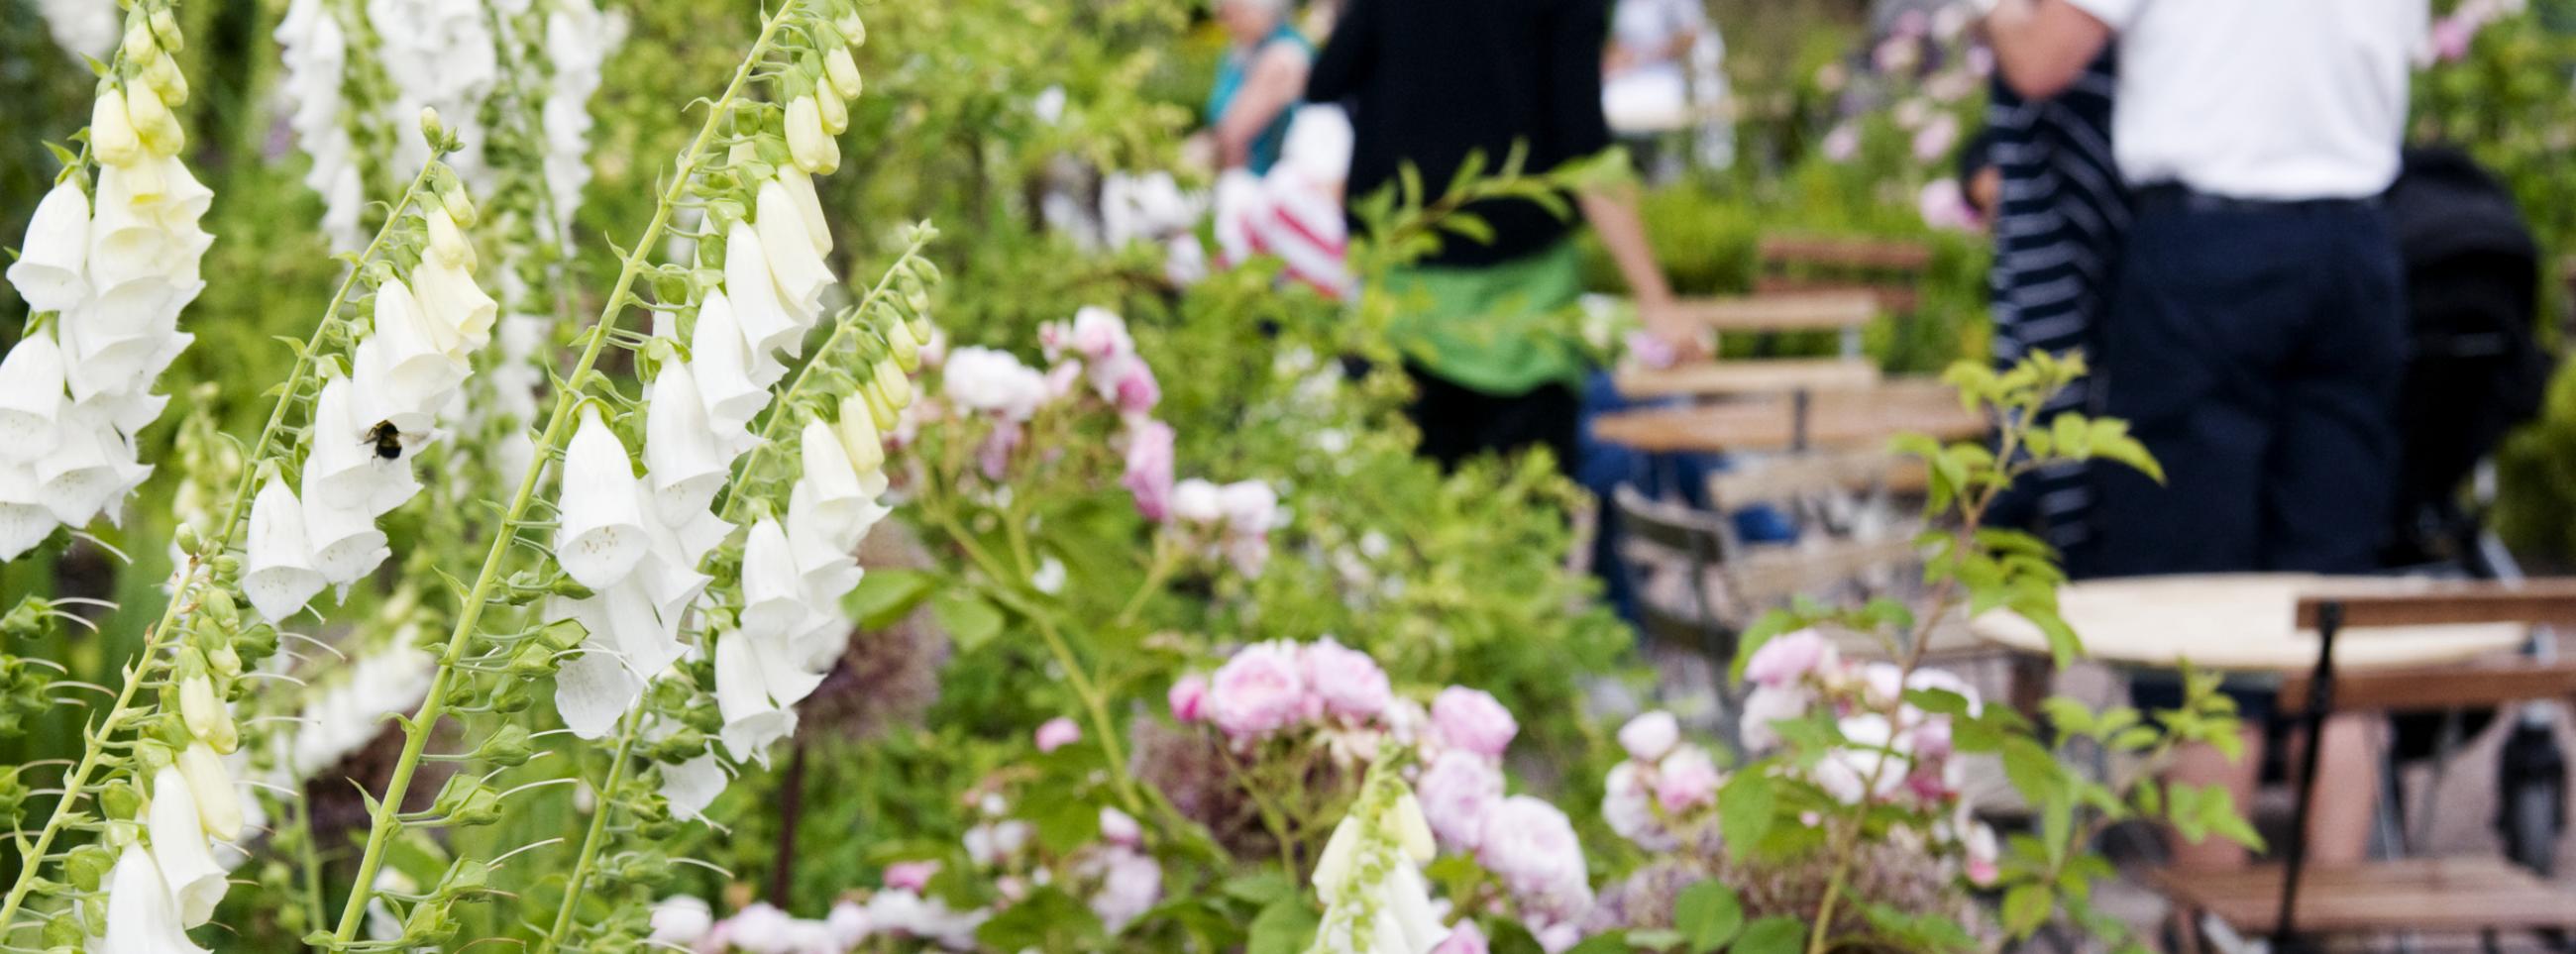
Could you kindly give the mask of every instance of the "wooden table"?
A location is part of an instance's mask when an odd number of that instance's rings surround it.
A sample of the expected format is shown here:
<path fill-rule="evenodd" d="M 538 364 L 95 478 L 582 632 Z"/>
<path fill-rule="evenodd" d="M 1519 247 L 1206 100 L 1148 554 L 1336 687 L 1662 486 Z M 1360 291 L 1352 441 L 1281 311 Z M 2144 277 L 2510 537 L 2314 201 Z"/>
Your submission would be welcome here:
<path fill-rule="evenodd" d="M 1631 363 L 1622 365 L 1614 374 L 1614 384 L 1622 396 L 1637 399 L 1683 396 L 1696 397 L 1720 397 L 1865 390 L 1879 385 L 1882 374 L 1871 360 L 1852 358 L 1798 358 L 1792 359 L 1722 360 L 1687 363 L 1668 368 L 1650 368 Z"/>
<path fill-rule="evenodd" d="M 1649 452 L 1746 452 L 1802 449 L 1807 446 L 1878 446 L 1900 432 L 1922 432 L 1940 439 L 1960 439 L 1984 434 L 1990 427 L 1982 415 L 1962 409 L 1952 390 L 1935 382 L 1905 381 L 1857 391 L 1829 391 L 1806 396 L 1771 396 L 1686 407 L 1649 409 L 1601 415 L 1592 424 L 1596 438 Z"/>
<path fill-rule="evenodd" d="M 2115 579 L 2070 583 L 2060 590 L 2059 610 L 2094 659 L 2117 664 L 2170 669 L 2186 662 L 2193 667 L 2252 673 L 2306 671 L 2316 665 L 2319 645 L 2316 630 L 2297 626 L 2296 607 L 2299 596 L 2394 593 L 2436 586 L 2431 581 L 2294 574 L 2226 574 Z M 2521 647 L 2529 628 L 2516 622 L 2460 625 L 2350 626 L 2335 646 L 2337 669 L 2368 670 L 2452 663 Z M 2038 626 L 2012 612 L 1998 609 L 1971 620 L 1970 628 L 1978 637 L 2023 652 L 2044 655 L 2050 650 Z"/>

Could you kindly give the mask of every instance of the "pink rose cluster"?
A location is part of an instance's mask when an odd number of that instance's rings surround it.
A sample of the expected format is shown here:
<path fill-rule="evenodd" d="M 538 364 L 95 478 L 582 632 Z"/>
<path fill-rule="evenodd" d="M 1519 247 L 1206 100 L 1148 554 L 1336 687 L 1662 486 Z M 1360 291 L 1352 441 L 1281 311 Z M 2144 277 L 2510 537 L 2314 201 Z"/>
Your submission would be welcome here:
<path fill-rule="evenodd" d="M 986 794 L 976 803 L 985 820 L 969 829 L 962 841 L 976 873 L 989 879 L 999 899 L 989 908 L 956 915 L 922 893 L 937 870 L 937 862 L 905 862 L 887 866 L 884 888 L 871 901 L 870 912 L 875 915 L 878 901 L 888 901 L 896 914 L 918 914 L 923 929 L 904 933 L 946 943 L 946 936 L 934 930 L 968 920 L 965 941 L 971 947 L 973 926 L 1027 898 L 1036 887 L 1056 885 L 1081 898 L 1109 931 L 1115 933 L 1153 908 L 1163 897 L 1163 871 L 1158 861 L 1143 849 L 1142 826 L 1132 817 L 1110 806 L 1099 809 L 1099 840 L 1059 856 L 1044 855 L 1036 849 L 1033 827 L 1026 821 L 1009 817 L 1009 802 L 998 794 Z"/>
<path fill-rule="evenodd" d="M 1138 353 L 1133 339 L 1121 316 L 1097 306 L 1085 306 L 1068 322 L 1048 322 L 1039 329 L 1040 344 L 1049 360 L 1056 363 L 1049 376 L 1059 390 L 1067 389 L 1077 377 L 1087 382 L 1094 393 L 1131 420 L 1143 419 L 1159 402 L 1162 392 L 1151 368 Z"/>
<path fill-rule="evenodd" d="M 1172 489 L 1168 514 L 1175 524 L 1204 541 L 1204 549 L 1211 555 L 1223 558 L 1245 577 L 1259 577 L 1270 555 L 1269 532 L 1286 524 L 1286 513 L 1275 490 L 1264 481 L 1248 480 L 1219 485 L 1203 479 L 1194 478 L 1180 482 Z"/>
<path fill-rule="evenodd" d="M 1174 718 L 1186 723 L 1208 722 L 1237 744 L 1249 744 L 1307 727 L 1383 731 L 1397 702 L 1387 675 L 1370 656 L 1327 637 L 1311 643 L 1276 641 L 1245 646 L 1210 676 L 1188 674 L 1175 683 L 1168 696 Z"/>
<path fill-rule="evenodd" d="M 1682 740 L 1678 720 L 1668 712 L 1654 711 L 1635 716 L 1617 735 L 1629 758 L 1613 768 L 1607 776 L 1601 814 L 1614 832 L 1649 851 L 1669 851 L 1685 844 L 1684 834 L 1702 831 L 1713 817 L 1717 792 L 1724 779 L 1708 749 Z"/>

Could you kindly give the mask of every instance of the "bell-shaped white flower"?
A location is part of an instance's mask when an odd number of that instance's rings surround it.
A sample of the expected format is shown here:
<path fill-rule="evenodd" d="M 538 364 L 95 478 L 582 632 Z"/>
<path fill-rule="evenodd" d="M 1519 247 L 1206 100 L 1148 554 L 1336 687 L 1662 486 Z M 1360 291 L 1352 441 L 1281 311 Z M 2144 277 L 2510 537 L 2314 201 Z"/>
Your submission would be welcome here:
<path fill-rule="evenodd" d="M 825 292 L 836 280 L 816 248 L 801 210 L 784 185 L 774 179 L 759 186 L 756 199 L 755 230 L 782 302 L 798 315 L 813 316 L 819 313 Z"/>
<path fill-rule="evenodd" d="M 30 461 L 51 453 L 59 442 L 58 424 L 65 408 L 65 364 L 62 352 L 49 331 L 39 330 L 26 336 L 0 360 L 0 461 Z"/>
<path fill-rule="evenodd" d="M 162 278 L 182 285 L 198 281 L 201 256 L 213 240 L 197 224 L 212 195 L 176 159 L 164 159 L 140 166 L 103 168 L 99 177 L 87 255 L 90 287 L 98 291 L 143 278 Z"/>
<path fill-rule="evenodd" d="M 793 733 L 796 723 L 796 713 L 777 704 L 769 692 L 763 668 L 751 640 L 736 632 L 718 638 L 713 652 L 716 671 L 716 694 L 719 711 L 725 721 L 719 737 L 737 761 L 754 760 L 766 765 L 769 745 Z"/>
<path fill-rule="evenodd" d="M 33 312 L 58 312 L 68 310 L 90 293 L 86 270 L 91 212 L 89 197 L 74 180 L 58 182 L 39 203 L 31 219 L 17 261 L 6 270 L 6 279 Z"/>
<path fill-rule="evenodd" d="M 177 331 L 176 321 L 179 310 L 203 288 L 202 281 L 177 286 L 164 279 L 147 277 L 108 288 L 103 294 L 83 302 L 62 318 L 60 342 L 67 358 L 66 387 L 75 402 L 86 403 L 101 395 L 116 396 L 143 392 L 194 337 Z"/>
<path fill-rule="evenodd" d="M 621 441 L 601 418 L 596 406 L 584 406 L 578 428 L 567 449 L 558 500 L 561 516 L 555 547 L 555 558 L 575 580 L 595 591 L 606 589 L 629 574 L 645 553 L 648 544 L 630 457 Z"/>
<path fill-rule="evenodd" d="M 789 536 L 776 519 L 764 517 L 749 527 L 744 546 L 741 575 L 744 603 L 739 617 L 745 632 L 786 633 L 802 628 L 810 611 Z"/>
<path fill-rule="evenodd" d="M 318 489 L 319 472 L 308 463 L 299 497 L 303 507 L 302 517 L 310 548 L 313 568 L 330 584 L 345 585 L 365 576 L 390 555 L 386 535 L 375 526 L 374 515 L 362 506 L 337 505 Z"/>
<path fill-rule="evenodd" d="M 817 500 L 821 495 L 808 480 L 800 479 L 791 488 L 787 526 L 799 573 L 809 604 L 821 607 L 837 606 L 839 598 L 857 585 L 861 576 L 853 553 L 860 539 L 888 511 L 870 499 L 858 511 L 832 510 L 833 518 L 823 516 L 828 510 Z"/>
<path fill-rule="evenodd" d="M 229 840 L 238 836 L 245 827 L 243 802 L 221 757 L 206 743 L 197 741 L 181 752 L 177 765 L 188 784 L 204 831 L 210 837 Z"/>
<path fill-rule="evenodd" d="M 374 302 L 374 332 L 358 345 L 353 372 L 359 390 L 356 416 L 362 420 L 389 422 L 405 434 L 425 435 L 434 428 L 437 416 L 471 372 L 459 340 L 447 326 L 429 318 L 409 287 L 397 278 L 379 289 Z M 408 459 L 411 448 L 407 447 L 401 457 Z"/>
<path fill-rule="evenodd" d="M 708 420 L 705 404 L 689 363 L 668 360 L 649 386 L 645 447 L 645 460 L 657 512 L 663 523 L 674 524 L 687 520 L 692 513 L 703 511 L 729 478 L 732 454 Z"/>
<path fill-rule="evenodd" d="M 816 190 L 808 174 L 792 166 L 780 167 L 774 179 L 784 190 L 806 230 L 808 238 L 817 255 L 827 255 L 834 249 L 834 241 Z"/>
<path fill-rule="evenodd" d="M 390 424 L 403 434 L 425 434 L 427 418 L 399 411 L 374 395 L 362 396 L 350 379 L 334 377 L 325 382 L 316 399 L 309 433 L 311 446 L 300 494 L 308 509 L 307 530 L 316 553 L 328 546 L 310 510 L 317 505 L 356 511 L 369 521 L 408 500 L 421 487 L 404 453 L 391 460 L 380 455 L 378 429 Z M 362 402 L 380 405 L 366 410 L 391 416 L 367 416 L 360 408 Z"/>
<path fill-rule="evenodd" d="M 60 524 L 42 501 L 40 488 L 31 467 L 24 464 L 0 461 L 0 561 L 12 560 L 43 541 Z"/>
<path fill-rule="evenodd" d="M 767 252 L 751 224 L 736 221 L 729 231 L 725 251 L 724 286 L 733 308 L 733 314 L 755 359 L 782 351 L 789 357 L 800 355 L 809 317 L 793 313 L 781 299 L 770 272 Z"/>
<path fill-rule="evenodd" d="M 183 774 L 174 766 L 164 766 L 154 775 L 147 827 L 154 862 L 161 874 L 184 928 L 205 924 L 226 891 L 224 870 L 215 863 L 192 793 Z"/>
<path fill-rule="evenodd" d="M 107 890 L 108 906 L 105 936 L 88 945 L 87 950 L 95 954 L 209 954 L 189 939 L 180 920 L 180 912 L 158 866 L 140 842 L 126 845 L 109 875 Z"/>
<path fill-rule="evenodd" d="M 556 709 L 568 728 L 582 739 L 602 738 L 641 696 L 643 682 L 619 659 L 607 652 L 587 652 L 582 656 L 564 663 L 557 671 Z"/>
<path fill-rule="evenodd" d="M 141 140 L 131 119 L 123 88 L 110 85 L 93 103 L 90 131 L 90 141 L 93 153 L 99 162 L 110 167 L 130 166 L 144 157 Z"/>
<path fill-rule="evenodd" d="M 95 412 L 75 407 L 64 418 L 61 442 L 53 453 L 37 461 L 33 469 L 42 502 L 62 524 L 83 526 L 151 472 L 151 467 L 138 462 L 135 450 Z"/>
<path fill-rule="evenodd" d="M 708 421 L 736 454 L 748 449 L 752 439 L 744 428 L 771 400 L 767 387 L 777 379 L 762 380 L 770 367 L 783 376 L 783 366 L 763 355 L 756 359 L 748 352 L 748 341 L 737 321 L 729 297 L 721 290 L 710 291 L 701 304 L 690 344 L 694 380 L 706 405 Z"/>
<path fill-rule="evenodd" d="M 1317 863 L 1311 879 L 1327 908 L 1315 940 L 1315 950 L 1334 952 L 1362 951 L 1419 954 L 1432 950 L 1448 933 L 1440 922 L 1419 867 L 1431 858 L 1433 847 L 1417 802 L 1405 791 L 1374 818 L 1365 818 L 1366 807 L 1355 808 L 1335 829 Z"/>
<path fill-rule="evenodd" d="M 99 420 L 104 420 L 119 433 L 130 436 L 136 434 L 157 419 L 170 400 L 170 395 L 144 392 L 113 396 L 101 394 L 74 406 L 93 412 Z"/>
<path fill-rule="evenodd" d="M 302 504 L 280 476 L 272 476 L 254 499 L 248 527 L 247 561 L 242 578 L 242 589 L 262 616 L 273 622 L 281 622 L 303 609 L 328 583 L 314 566 L 312 549 L 307 538 Z"/>
<path fill-rule="evenodd" d="M 882 489 L 881 472 L 862 475 L 852 463 L 834 427 L 818 418 L 807 421 L 799 437 L 802 468 L 799 483 L 811 483 L 815 518 L 821 521 L 833 540 L 845 549 L 854 547 L 868 525 L 862 522 Z M 873 477 L 880 478 L 876 487 L 868 487 L 862 480 Z"/>
<path fill-rule="evenodd" d="M 411 276 L 424 313 L 433 325 L 453 330 L 466 350 L 479 350 L 487 344 L 498 314 L 497 304 L 474 280 L 468 269 L 449 264 L 433 255 L 425 258 Z M 465 353 L 451 351 L 452 357 L 465 358 Z"/>
<path fill-rule="evenodd" d="M 661 774 L 660 794 L 666 799 L 673 815 L 684 820 L 697 820 L 730 783 L 720 758 L 711 753 L 676 764 L 662 763 L 658 768 Z M 655 938 L 665 940 L 660 923 L 663 919 L 657 909 Z"/>
<path fill-rule="evenodd" d="M 476 267 L 476 256 L 472 245 L 442 203 L 431 206 L 425 214 L 430 251 L 442 264 L 470 272 Z"/>

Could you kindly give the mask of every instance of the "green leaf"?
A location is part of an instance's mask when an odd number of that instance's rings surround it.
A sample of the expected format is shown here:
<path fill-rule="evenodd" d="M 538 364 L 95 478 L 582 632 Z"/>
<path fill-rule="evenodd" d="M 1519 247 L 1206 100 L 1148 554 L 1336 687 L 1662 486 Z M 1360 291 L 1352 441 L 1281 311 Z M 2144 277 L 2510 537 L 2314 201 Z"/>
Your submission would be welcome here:
<path fill-rule="evenodd" d="M 1287 875 L 1279 871 L 1264 870 L 1227 879 L 1220 888 L 1225 895 L 1258 906 L 1266 906 L 1297 893 L 1297 884 Z"/>
<path fill-rule="evenodd" d="M 1000 633 L 1005 621 L 1002 612 L 983 596 L 967 589 L 948 589 L 932 599 L 933 612 L 941 625 L 948 630 L 959 653 L 970 653 Z"/>
<path fill-rule="evenodd" d="M 925 571 L 895 568 L 868 571 L 855 590 L 844 599 L 844 607 L 863 630 L 881 630 L 893 625 L 912 612 L 935 591 L 936 577 Z"/>
<path fill-rule="evenodd" d="M 1739 941 L 1729 950 L 1734 954 L 1798 954 L 1804 947 L 1808 926 L 1797 919 L 1785 916 L 1772 916 L 1755 921 L 1744 930 Z"/>
<path fill-rule="evenodd" d="M 1613 931 L 1590 937 L 1568 949 L 1566 954 L 1627 954 L 1631 949 L 1630 937 L 1624 932 Z"/>
<path fill-rule="evenodd" d="M 1681 933 L 1689 951 L 1701 954 L 1716 951 L 1734 938 L 1745 925 L 1740 899 L 1730 887 L 1714 879 L 1706 879 L 1691 885 L 1679 895 L 1674 912 L 1674 924 Z"/>
<path fill-rule="evenodd" d="M 1778 794 L 1773 780 L 1764 773 L 1737 772 L 1725 785 L 1719 795 L 1721 835 L 1731 845 L 1747 847 L 1760 844 L 1776 819 Z"/>
<path fill-rule="evenodd" d="M 2052 907 L 2053 893 L 2046 885 L 2035 883 L 2023 883 L 2007 891 L 2001 905 L 2001 918 L 2006 929 L 2018 938 L 2026 938 L 2045 922 Z"/>
<path fill-rule="evenodd" d="M 978 928 L 974 934 L 984 947 L 1001 950 L 1092 950 L 1106 939 L 1106 931 L 1099 919 L 1088 907 L 1057 886 L 1036 888 L 1030 895 L 1006 908 Z"/>
<path fill-rule="evenodd" d="M 1310 943 L 1320 923 L 1318 915 L 1306 906 L 1302 897 L 1292 894 L 1267 905 L 1252 921 L 1244 954 L 1300 954 Z"/>
<path fill-rule="evenodd" d="M 1096 806 L 1077 798 L 1040 799 L 1029 808 L 1028 818 L 1035 827 L 1039 843 L 1051 852 L 1063 854 L 1099 839 L 1099 812 Z"/>

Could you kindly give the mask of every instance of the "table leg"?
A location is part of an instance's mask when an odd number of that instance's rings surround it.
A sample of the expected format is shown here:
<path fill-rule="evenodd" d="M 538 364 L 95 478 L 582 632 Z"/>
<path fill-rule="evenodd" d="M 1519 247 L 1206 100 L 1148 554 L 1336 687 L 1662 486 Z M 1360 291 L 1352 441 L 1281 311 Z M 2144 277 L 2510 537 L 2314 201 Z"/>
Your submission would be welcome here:
<path fill-rule="evenodd" d="M 2324 747 L 2323 730 L 2332 704 L 2334 669 L 2333 650 L 2345 609 L 2341 602 L 2325 602 L 2318 607 L 2317 617 L 2320 647 L 2309 689 L 2309 697 L 2302 719 L 2306 738 L 2291 825 L 2287 833 L 2281 898 L 2274 937 L 2276 951 L 2288 949 L 2294 941 L 2295 907 L 2307 850 L 2307 828 L 2316 786 L 2321 754 Z"/>

